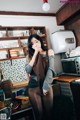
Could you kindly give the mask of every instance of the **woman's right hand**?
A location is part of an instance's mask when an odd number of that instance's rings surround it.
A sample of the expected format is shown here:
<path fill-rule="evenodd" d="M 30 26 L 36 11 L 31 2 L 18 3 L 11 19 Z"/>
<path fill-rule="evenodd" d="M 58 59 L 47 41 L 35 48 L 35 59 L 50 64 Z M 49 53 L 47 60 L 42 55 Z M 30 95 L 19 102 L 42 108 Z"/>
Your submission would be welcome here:
<path fill-rule="evenodd" d="M 39 49 L 35 44 L 33 45 L 32 46 L 32 47 L 35 51 L 33 56 L 30 62 L 29 63 L 30 66 L 33 66 L 35 62 L 37 54 L 38 54 L 39 50 Z"/>
<path fill-rule="evenodd" d="M 32 46 L 32 47 L 35 51 L 36 55 L 37 53 L 38 55 L 39 49 L 35 44 L 33 45 Z"/>

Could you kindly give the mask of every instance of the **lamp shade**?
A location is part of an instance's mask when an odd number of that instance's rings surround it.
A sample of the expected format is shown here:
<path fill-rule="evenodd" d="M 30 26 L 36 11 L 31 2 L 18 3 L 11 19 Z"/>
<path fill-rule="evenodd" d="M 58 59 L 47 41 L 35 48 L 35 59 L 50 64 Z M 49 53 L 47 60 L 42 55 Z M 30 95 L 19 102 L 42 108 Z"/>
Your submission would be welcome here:
<path fill-rule="evenodd" d="M 43 0 L 44 3 L 49 1 L 47 0 Z"/>
<path fill-rule="evenodd" d="M 47 12 L 47 10 L 48 12 L 50 8 L 50 4 L 48 2 L 44 2 L 43 6 L 42 7 L 43 10 Z"/>

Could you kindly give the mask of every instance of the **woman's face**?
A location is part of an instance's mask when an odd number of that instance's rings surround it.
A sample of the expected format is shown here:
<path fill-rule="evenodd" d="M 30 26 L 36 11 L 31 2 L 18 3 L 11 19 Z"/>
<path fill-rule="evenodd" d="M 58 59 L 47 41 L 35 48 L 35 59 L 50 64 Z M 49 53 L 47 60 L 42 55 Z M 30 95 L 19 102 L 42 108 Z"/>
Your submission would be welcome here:
<path fill-rule="evenodd" d="M 41 42 L 35 38 L 32 38 L 31 42 L 32 44 L 32 48 L 34 46 L 38 48 L 41 48 Z"/>

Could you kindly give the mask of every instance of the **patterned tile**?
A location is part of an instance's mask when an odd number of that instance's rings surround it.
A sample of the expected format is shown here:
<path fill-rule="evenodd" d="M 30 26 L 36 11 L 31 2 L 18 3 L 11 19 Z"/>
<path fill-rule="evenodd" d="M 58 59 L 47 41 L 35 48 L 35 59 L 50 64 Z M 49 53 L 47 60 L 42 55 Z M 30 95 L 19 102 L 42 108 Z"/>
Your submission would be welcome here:
<path fill-rule="evenodd" d="M 26 58 L 21 58 L 23 59 L 13 59 L 12 61 L 12 65 L 10 60 L 2 61 L 0 61 L 0 69 L 2 69 L 3 76 L 3 80 L 8 80 L 9 79 L 13 82 L 17 82 L 22 81 L 26 79 L 27 79 L 27 74 L 25 70 L 25 68 Z"/>

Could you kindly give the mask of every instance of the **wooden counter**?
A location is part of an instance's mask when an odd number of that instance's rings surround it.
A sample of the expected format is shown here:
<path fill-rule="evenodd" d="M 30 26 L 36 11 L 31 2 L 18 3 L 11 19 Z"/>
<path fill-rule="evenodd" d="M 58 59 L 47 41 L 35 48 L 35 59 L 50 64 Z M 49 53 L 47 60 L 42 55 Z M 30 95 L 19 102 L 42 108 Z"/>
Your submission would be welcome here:
<path fill-rule="evenodd" d="M 75 80 L 80 80 L 80 77 L 78 76 L 66 75 L 62 75 L 58 77 L 54 77 L 53 80 L 55 80 L 65 82 L 71 82 Z"/>
<path fill-rule="evenodd" d="M 13 82 L 13 89 L 24 87 L 26 87 L 28 85 L 28 81 L 26 79 L 25 81 L 17 82 Z"/>

